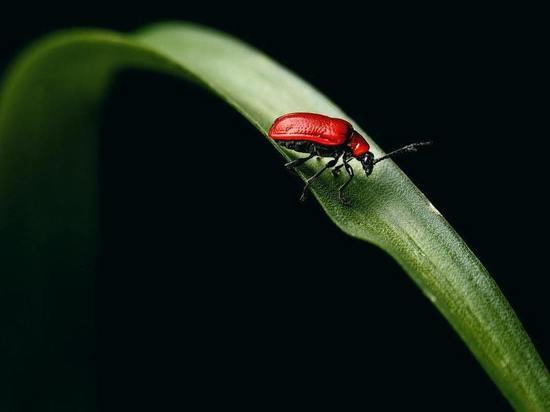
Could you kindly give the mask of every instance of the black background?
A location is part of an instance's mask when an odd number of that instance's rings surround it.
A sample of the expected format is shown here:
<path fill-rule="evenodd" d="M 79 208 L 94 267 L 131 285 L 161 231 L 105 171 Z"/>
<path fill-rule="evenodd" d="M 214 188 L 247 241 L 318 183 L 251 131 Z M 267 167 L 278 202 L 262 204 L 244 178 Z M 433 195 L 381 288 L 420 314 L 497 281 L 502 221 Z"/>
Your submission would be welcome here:
<path fill-rule="evenodd" d="M 203 410 L 215 404 L 257 410 L 270 408 L 360 410 L 508 410 L 509 406 L 449 326 L 393 260 L 373 246 L 356 241 L 340 233 L 312 200 L 303 205 L 296 198 L 302 184 L 283 170 L 281 158 L 246 121 L 214 97 L 178 79 L 129 70 L 120 74 L 105 108 L 102 127 L 101 174 L 102 253 L 98 263 L 97 303 L 98 351 L 98 397 L 102 410 L 178 410 L 198 400 Z M 354 8 L 339 2 L 338 7 L 262 3 L 253 7 L 182 4 L 167 6 L 157 2 L 143 6 L 84 4 L 20 7 L 0 14 L 0 64 L 2 68 L 31 40 L 55 29 L 83 26 L 102 27 L 125 31 L 160 20 L 190 20 L 223 29 L 257 46 L 326 93 L 387 150 L 422 137 L 436 141 L 434 149 L 399 160 L 399 164 L 459 232 L 495 278 L 516 311 L 546 363 L 550 363 L 550 304 L 546 296 L 549 284 L 545 258 L 546 202 L 547 73 L 545 33 L 535 10 L 435 7 Z M 197 145 L 187 146 L 182 136 L 197 136 Z M 215 147 L 200 143 L 216 139 Z"/>

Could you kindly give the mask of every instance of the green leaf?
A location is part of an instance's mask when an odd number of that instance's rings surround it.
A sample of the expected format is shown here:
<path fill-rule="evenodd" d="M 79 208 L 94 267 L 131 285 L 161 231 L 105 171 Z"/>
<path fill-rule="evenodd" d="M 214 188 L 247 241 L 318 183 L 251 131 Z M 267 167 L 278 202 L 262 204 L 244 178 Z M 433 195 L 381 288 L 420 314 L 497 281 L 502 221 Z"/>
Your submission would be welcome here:
<path fill-rule="evenodd" d="M 221 97 L 248 119 L 264 135 L 275 118 L 287 112 L 306 111 L 347 118 L 341 110 L 311 86 L 260 52 L 225 34 L 194 25 L 174 23 L 153 26 L 128 36 L 105 31 L 74 31 L 57 34 L 39 42 L 24 53 L 12 67 L 3 88 L 0 103 L 0 246 L 6 275 L 3 296 L 14 316 L 31 317 L 39 324 L 62 328 L 69 315 L 52 311 L 41 315 L 42 308 L 65 307 L 92 318 L 91 301 L 58 293 L 58 289 L 85 291 L 76 296 L 83 296 L 93 285 L 91 265 L 97 251 L 97 222 L 96 185 L 98 113 L 114 73 L 121 68 L 134 67 L 170 73 L 195 81 Z M 336 188 L 342 182 L 326 175 L 313 186 L 315 196 L 333 222 L 350 236 L 376 244 L 393 256 L 452 325 L 516 410 L 535 411 L 550 410 L 550 376 L 512 309 L 483 266 L 430 202 L 390 160 L 380 164 L 368 179 L 358 170 L 348 193 L 353 205 L 345 207 L 338 201 Z M 27 342 L 17 349 L 28 363 L 53 362 L 62 358 L 50 350 L 33 346 L 33 340 L 41 333 L 20 323 L 13 331 L 10 342 Z M 93 398 L 93 393 L 82 394 L 82 389 L 94 369 L 91 361 L 64 383 L 76 390 L 50 395 L 61 405 L 78 405 L 84 397 Z M 27 375 L 24 371 L 14 374 L 11 385 L 14 392 L 45 377 Z M 82 329 L 81 357 L 90 349 L 93 329 L 91 323 Z M 274 145 L 286 159 L 294 156 Z M 305 170 L 306 176 L 318 168 L 318 163 Z M 21 300 L 35 303 L 36 307 L 23 307 Z M 63 302 L 49 302 L 50 292 Z M 374 144 L 373 153 L 380 155 L 382 150 Z"/>

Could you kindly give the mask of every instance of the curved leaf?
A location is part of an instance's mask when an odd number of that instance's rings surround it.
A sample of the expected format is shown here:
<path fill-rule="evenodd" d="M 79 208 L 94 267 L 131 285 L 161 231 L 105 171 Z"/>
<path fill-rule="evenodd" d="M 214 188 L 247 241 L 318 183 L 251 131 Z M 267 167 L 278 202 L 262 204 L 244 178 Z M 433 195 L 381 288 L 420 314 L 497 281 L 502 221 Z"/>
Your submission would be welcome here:
<path fill-rule="evenodd" d="M 69 279 L 90 276 L 97 241 L 96 192 L 95 169 L 97 165 L 97 114 L 113 74 L 122 67 L 137 67 L 172 73 L 196 81 L 225 100 L 265 134 L 274 119 L 287 112 L 306 111 L 348 118 L 340 109 L 308 84 L 258 51 L 227 35 L 195 25 L 174 23 L 154 26 L 128 36 L 105 31 L 76 31 L 57 34 L 40 42 L 30 49 L 13 65 L 3 89 L 0 102 L 0 243 L 3 265 L 12 276 L 3 292 L 6 301 L 17 302 L 33 293 L 47 301 L 46 289 L 53 288 L 50 273 L 65 273 L 63 287 L 86 287 Z M 315 196 L 334 223 L 351 236 L 376 244 L 393 256 L 449 321 L 514 407 L 519 410 L 550 411 L 550 377 L 538 354 L 507 301 L 482 265 L 436 209 L 392 161 L 380 163 L 368 180 L 358 171 L 348 193 L 353 205 L 345 208 L 338 200 L 336 188 L 341 182 L 327 175 L 313 186 Z M 20 325 L 13 342 L 27 341 L 27 346 L 18 349 L 29 363 L 52 355 L 32 347 L 35 332 Z M 92 316 L 90 302 L 67 299 L 65 307 L 77 307 Z M 77 377 L 71 376 L 72 385 L 90 378 L 91 363 Z M 23 373 L 14 377 L 12 384 L 15 392 L 18 382 L 34 379 Z M 66 392 L 58 398 L 78 405 L 78 396 L 67 401 Z M 287 159 L 294 155 L 275 146 Z M 373 151 L 380 156 L 381 149 L 374 144 Z M 305 171 L 309 175 L 318 164 Z M 22 314 L 27 310 L 15 304 Z"/>

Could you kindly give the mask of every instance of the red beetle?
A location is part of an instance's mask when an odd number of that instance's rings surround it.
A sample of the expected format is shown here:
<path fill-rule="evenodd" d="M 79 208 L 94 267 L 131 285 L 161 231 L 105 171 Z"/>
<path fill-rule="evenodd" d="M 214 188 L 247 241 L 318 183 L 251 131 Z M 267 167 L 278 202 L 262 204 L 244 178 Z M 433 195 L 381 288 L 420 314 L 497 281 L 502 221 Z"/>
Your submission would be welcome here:
<path fill-rule="evenodd" d="M 334 158 L 307 180 L 300 198 L 303 202 L 309 185 L 328 168 L 333 168 L 332 173 L 337 176 L 340 168 L 344 167 L 349 177 L 339 188 L 339 197 L 343 204 L 348 204 L 347 200 L 343 195 L 343 191 L 352 180 L 354 176 L 354 172 L 349 162 L 353 157 L 360 161 L 367 176 L 371 174 L 375 164 L 381 161 L 392 157 L 397 154 L 415 151 L 420 146 L 426 145 L 431 142 L 414 143 L 403 147 L 377 159 L 375 159 L 365 138 L 358 133 L 348 121 L 319 114 L 311 113 L 289 113 L 276 119 L 267 134 L 279 144 L 289 149 L 303 153 L 308 153 L 309 156 L 291 161 L 284 165 L 291 170 L 316 156 Z M 343 163 L 336 166 L 341 157 Z"/>

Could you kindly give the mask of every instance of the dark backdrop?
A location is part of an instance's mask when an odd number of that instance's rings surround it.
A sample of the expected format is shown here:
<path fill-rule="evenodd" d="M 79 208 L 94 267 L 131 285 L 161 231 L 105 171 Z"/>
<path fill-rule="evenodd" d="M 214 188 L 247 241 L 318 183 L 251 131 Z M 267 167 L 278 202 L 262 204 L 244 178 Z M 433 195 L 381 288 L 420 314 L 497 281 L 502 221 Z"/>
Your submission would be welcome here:
<path fill-rule="evenodd" d="M 276 406 L 288 409 L 329 409 L 424 410 L 508 410 L 507 403 L 442 317 L 390 257 L 374 247 L 341 234 L 312 200 L 302 205 L 296 200 L 301 184 L 283 170 L 282 160 L 248 123 L 219 100 L 182 81 L 151 73 L 128 71 L 119 74 L 104 112 L 101 175 L 102 254 L 98 262 L 97 302 L 98 396 L 102 410 L 178 410 L 198 399 L 205 410 L 212 404 L 262 410 Z M 545 260 L 546 201 L 547 73 L 545 35 L 534 11 L 510 9 L 404 8 L 358 10 L 344 6 L 306 6 L 264 3 L 249 7 L 184 4 L 165 6 L 158 2 L 144 6 L 75 4 L 71 6 L 17 6 L 0 14 L 1 68 L 29 41 L 55 29 L 87 25 L 127 31 L 158 20 L 191 20 L 226 30 L 262 49 L 326 93 L 388 150 L 421 137 L 436 141 L 433 150 L 398 160 L 400 165 L 458 231 L 490 271 L 520 317 L 546 363 L 550 363 L 550 303 L 547 298 L 548 272 Z M 223 136 L 222 145 L 214 150 L 200 145 L 201 139 Z M 195 148 L 183 143 L 182 134 L 198 136 Z M 202 161 L 210 155 L 217 159 L 217 170 Z M 339 55 L 350 56 L 343 66 Z"/>

